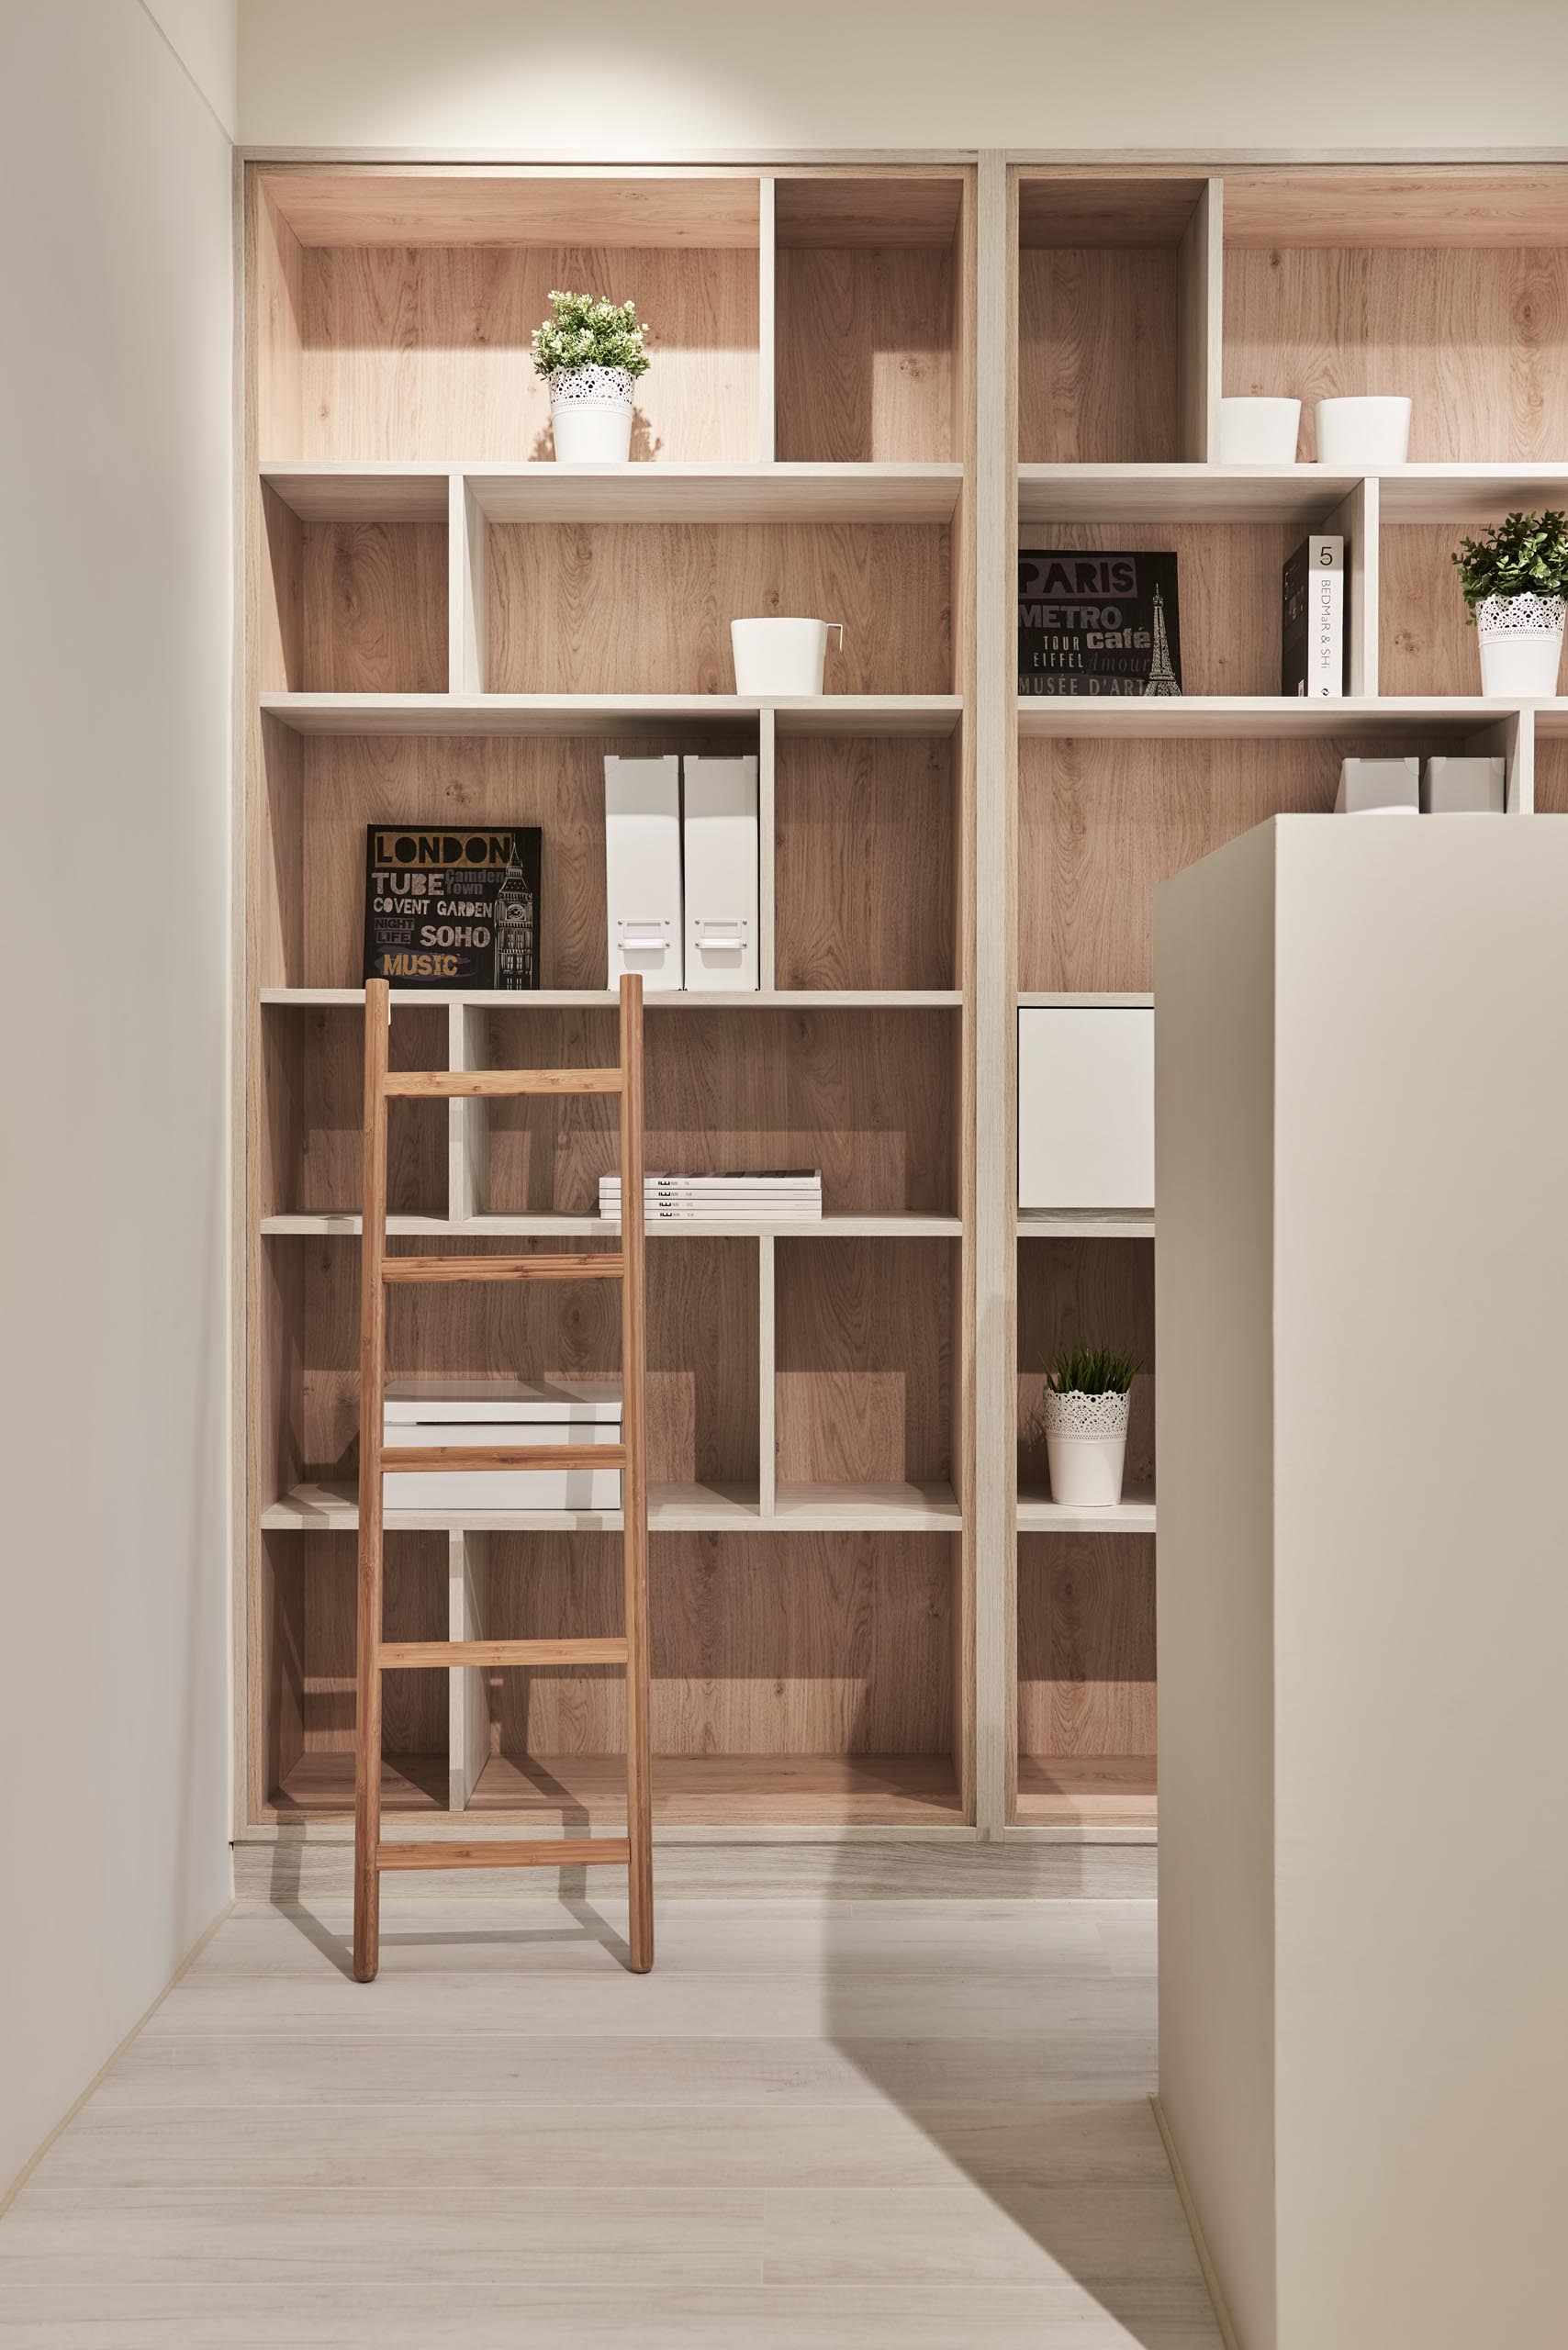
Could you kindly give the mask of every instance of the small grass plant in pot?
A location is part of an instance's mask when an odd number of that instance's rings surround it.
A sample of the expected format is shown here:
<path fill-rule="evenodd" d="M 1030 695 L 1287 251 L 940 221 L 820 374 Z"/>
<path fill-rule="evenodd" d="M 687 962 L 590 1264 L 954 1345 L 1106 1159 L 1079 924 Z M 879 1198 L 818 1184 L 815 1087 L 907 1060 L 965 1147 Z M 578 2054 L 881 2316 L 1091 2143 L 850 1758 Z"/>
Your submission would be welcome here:
<path fill-rule="evenodd" d="M 1104 1348 L 1078 1347 L 1058 1357 L 1049 1366 L 1038 1413 L 1045 1438 L 1052 1497 L 1059 1504 L 1077 1508 L 1111 1507 L 1121 1500 L 1132 1382 L 1139 1366 L 1131 1358 Z"/>
<path fill-rule="evenodd" d="M 560 462 L 625 462 L 629 457 L 633 412 L 633 386 L 652 364 L 643 344 L 649 327 L 638 320 L 634 302 L 615 303 L 589 294 L 553 291 L 549 297 L 553 315 L 533 330 L 532 345 L 534 370 L 549 388 L 555 457 Z"/>
<path fill-rule="evenodd" d="M 1556 695 L 1568 595 L 1568 517 L 1559 510 L 1540 513 L 1514 512 L 1477 538 L 1464 538 L 1451 558 L 1460 572 L 1462 594 L 1478 633 L 1483 694 L 1509 698 L 1549 698 Z"/>

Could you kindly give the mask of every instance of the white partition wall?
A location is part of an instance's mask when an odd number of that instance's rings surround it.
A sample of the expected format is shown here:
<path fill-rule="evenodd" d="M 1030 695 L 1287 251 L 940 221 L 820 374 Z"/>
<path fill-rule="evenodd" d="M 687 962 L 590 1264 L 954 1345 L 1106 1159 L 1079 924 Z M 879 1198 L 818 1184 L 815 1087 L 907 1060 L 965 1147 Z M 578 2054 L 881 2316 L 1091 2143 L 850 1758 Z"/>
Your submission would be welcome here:
<path fill-rule="evenodd" d="M 1561 1685 L 1568 1627 L 1568 1518 L 1561 1494 L 1568 1273 L 1568 829 L 1468 817 L 1403 822 L 1281 817 L 1163 886 L 1157 914 L 1160 1543 L 1161 2109 L 1243 2350 L 1451 2350 L 1554 2339 L 1562 2325 L 1562 2128 L 1568 2088 L 1568 1883 L 1561 1827 Z"/>

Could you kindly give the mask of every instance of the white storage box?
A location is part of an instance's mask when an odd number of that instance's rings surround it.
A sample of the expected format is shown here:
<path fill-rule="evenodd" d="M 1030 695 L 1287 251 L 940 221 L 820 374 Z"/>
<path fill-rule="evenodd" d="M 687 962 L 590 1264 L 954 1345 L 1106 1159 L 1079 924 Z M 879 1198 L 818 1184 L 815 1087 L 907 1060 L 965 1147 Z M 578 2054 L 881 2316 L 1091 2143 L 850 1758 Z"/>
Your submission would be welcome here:
<path fill-rule="evenodd" d="M 622 1400 L 618 1387 L 599 1382 L 533 1384 L 516 1380 L 439 1380 L 389 1383 L 385 1393 L 383 1504 L 386 1509 L 463 1510 L 618 1510 L 622 1504 L 620 1470 L 475 1470 L 397 1472 L 394 1463 L 398 1447 L 618 1446 L 622 1440 Z"/>
<path fill-rule="evenodd" d="M 758 763 L 756 756 L 722 757 L 688 755 L 683 764 L 683 883 L 685 930 L 685 986 L 688 991 L 750 991 L 758 989 L 757 930 L 759 896 Z"/>
<path fill-rule="evenodd" d="M 1021 1209 L 1152 1209 L 1154 1203 L 1154 1048 L 1151 1008 L 1025 1008 L 1019 1012 L 1018 1062 L 1019 1204 Z"/>
<path fill-rule="evenodd" d="M 679 764 L 678 755 L 632 759 L 612 755 L 604 757 L 609 984 L 615 988 L 623 973 L 641 974 L 645 993 L 680 990 L 683 967 Z"/>
<path fill-rule="evenodd" d="M 1428 759 L 1420 786 L 1421 812 L 1442 814 L 1469 813 L 1504 814 L 1506 808 L 1506 769 L 1504 757 L 1494 755 L 1437 755 Z"/>
<path fill-rule="evenodd" d="M 1420 806 L 1419 763 L 1418 757 L 1350 757 L 1342 760 L 1336 813 L 1417 814 Z"/>

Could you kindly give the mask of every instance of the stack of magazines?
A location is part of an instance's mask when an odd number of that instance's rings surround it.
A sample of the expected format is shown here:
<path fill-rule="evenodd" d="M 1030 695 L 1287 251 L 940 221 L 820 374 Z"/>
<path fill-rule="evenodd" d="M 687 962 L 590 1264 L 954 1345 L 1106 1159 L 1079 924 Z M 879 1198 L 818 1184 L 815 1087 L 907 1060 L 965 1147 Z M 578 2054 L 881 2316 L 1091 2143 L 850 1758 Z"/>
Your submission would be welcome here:
<path fill-rule="evenodd" d="M 821 1170 L 788 1169 L 756 1172 L 704 1174 L 647 1174 L 644 1179 L 644 1214 L 646 1223 L 759 1221 L 820 1221 L 823 1215 Z M 618 1174 L 599 1177 L 599 1207 L 601 1217 L 619 1223 L 621 1205 L 621 1180 Z"/>

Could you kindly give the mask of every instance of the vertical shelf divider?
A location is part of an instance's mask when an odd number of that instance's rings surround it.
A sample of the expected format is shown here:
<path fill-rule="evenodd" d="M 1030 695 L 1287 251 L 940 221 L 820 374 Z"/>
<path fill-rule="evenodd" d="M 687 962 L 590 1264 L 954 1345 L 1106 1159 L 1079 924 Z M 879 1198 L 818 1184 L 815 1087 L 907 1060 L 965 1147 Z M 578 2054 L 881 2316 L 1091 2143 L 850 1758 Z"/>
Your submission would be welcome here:
<path fill-rule="evenodd" d="M 758 417 L 757 456 L 761 464 L 775 462 L 777 446 L 776 361 L 777 336 L 776 183 L 772 175 L 764 175 L 759 182 L 758 310 Z"/>
<path fill-rule="evenodd" d="M 471 480 L 458 468 L 450 474 L 448 561 L 449 691 L 472 695 L 488 690 L 488 592 L 489 572 L 488 521 Z"/>
<path fill-rule="evenodd" d="M 1185 463 L 1215 462 L 1218 456 L 1218 409 L 1223 371 L 1223 180 L 1211 176 L 1200 196 L 1179 249 L 1178 388 L 1181 456 Z"/>
<path fill-rule="evenodd" d="M 1352 696 L 1375 696 L 1379 690 L 1379 576 L 1378 547 L 1380 525 L 1378 482 L 1374 476 L 1361 479 L 1340 504 L 1324 519 L 1324 532 L 1345 537 L 1350 552 L 1345 589 L 1349 607 L 1347 692 Z"/>
<path fill-rule="evenodd" d="M 1008 1819 L 1015 1761 L 1016 1520 L 1014 1447 L 1016 1333 L 1015 1035 L 1016 967 L 1016 678 L 1012 608 L 1015 594 L 1017 399 L 1017 182 L 1001 153 L 981 152 L 977 169 L 976 349 L 1002 358 L 978 370 L 975 389 L 976 661 L 974 680 L 975 875 L 1000 878 L 1000 899 L 975 925 L 972 1018 L 977 1140 L 973 1223 L 973 1472 L 975 1821 L 983 1840 L 1000 1841 Z"/>
<path fill-rule="evenodd" d="M 449 1215 L 455 1223 L 465 1223 L 484 1214 L 487 1194 L 487 1111 L 483 1098 L 457 1096 L 449 1102 Z M 484 1025 L 487 1015 L 483 1007 L 455 1003 L 449 1007 L 449 1066 L 454 1072 L 485 1067 Z"/>
<path fill-rule="evenodd" d="M 758 1404 L 759 1420 L 758 1441 L 759 1511 L 764 1519 L 775 1516 L 777 1507 L 776 1327 L 776 1239 L 770 1233 L 758 1236 Z"/>
<path fill-rule="evenodd" d="M 466 1809 L 489 1753 L 488 1675 L 484 1668 L 470 1666 L 449 1667 L 449 1807 L 454 1813 Z M 487 1533 L 453 1530 L 448 1537 L 448 1637 L 454 1640 L 475 1640 L 488 1636 L 489 1537 Z"/>
<path fill-rule="evenodd" d="M 774 710 L 765 705 L 759 717 L 758 773 L 758 987 L 765 992 L 777 987 L 777 722 Z"/>

